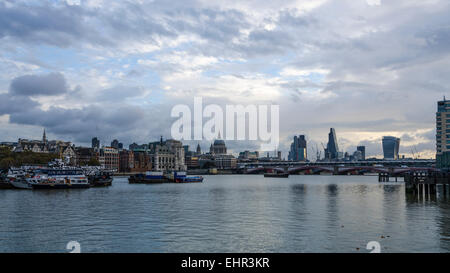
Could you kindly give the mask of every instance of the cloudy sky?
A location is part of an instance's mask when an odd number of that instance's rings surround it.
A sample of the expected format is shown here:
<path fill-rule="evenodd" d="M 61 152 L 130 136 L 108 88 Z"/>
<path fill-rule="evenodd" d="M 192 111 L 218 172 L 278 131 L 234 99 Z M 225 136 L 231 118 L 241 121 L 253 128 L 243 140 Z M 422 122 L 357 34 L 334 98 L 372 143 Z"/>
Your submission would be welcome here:
<path fill-rule="evenodd" d="M 367 145 L 368 155 L 381 155 L 381 136 L 390 135 L 402 137 L 401 153 L 408 155 L 417 150 L 422 158 L 434 158 L 436 101 L 442 98 L 450 88 L 450 3 L 446 0 L 281 0 L 263 1 L 173 0 L 169 1 L 147 0 L 0 0 L 0 117 L 0 141 L 16 141 L 18 137 L 39 139 L 45 126 L 50 138 L 69 140 L 79 145 L 88 145 L 92 136 L 99 136 L 103 143 L 110 143 L 115 137 L 127 145 L 133 142 L 143 143 L 170 136 L 170 128 L 175 119 L 170 117 L 171 108 L 178 103 L 192 104 L 194 96 L 202 96 L 205 104 L 280 104 L 280 121 L 281 149 L 285 155 L 293 135 L 304 134 L 311 140 L 309 153 L 313 155 L 316 145 L 326 144 L 329 127 L 336 129 L 341 150 L 353 152 L 358 144 Z M 242 149 L 256 149 L 260 144 L 252 142 L 229 142 L 229 148 L 236 152 Z M 208 148 L 208 142 L 203 141 L 202 148 Z"/>

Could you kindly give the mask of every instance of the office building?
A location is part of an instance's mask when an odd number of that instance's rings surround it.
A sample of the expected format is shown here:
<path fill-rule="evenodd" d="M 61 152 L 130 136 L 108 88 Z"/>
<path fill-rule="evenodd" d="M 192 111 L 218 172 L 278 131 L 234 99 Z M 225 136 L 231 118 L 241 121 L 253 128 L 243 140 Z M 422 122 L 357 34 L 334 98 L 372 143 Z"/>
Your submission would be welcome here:
<path fill-rule="evenodd" d="M 153 170 L 158 171 L 186 171 L 187 167 L 185 163 L 185 149 L 180 141 L 174 140 L 169 140 L 163 141 L 162 136 L 160 142 L 149 143 L 150 154 Z"/>
<path fill-rule="evenodd" d="M 91 147 L 95 149 L 99 149 L 100 147 L 100 142 L 98 138 L 97 137 L 93 137 L 95 138 L 92 138 L 92 145 Z"/>
<path fill-rule="evenodd" d="M 366 157 L 366 147 L 364 146 L 358 146 L 357 149 L 358 152 L 360 152 L 359 156 L 360 154 L 359 160 L 360 160 L 364 161 Z"/>
<path fill-rule="evenodd" d="M 396 137 L 390 136 L 387 136 L 383 137 L 382 142 L 384 157 L 385 160 L 397 160 L 399 159 L 399 155 L 400 139 Z"/>
<path fill-rule="evenodd" d="M 257 160 L 259 157 L 259 152 L 257 151 L 252 152 L 247 150 L 243 152 L 238 153 L 240 154 L 239 155 L 238 159 L 241 160 Z"/>
<path fill-rule="evenodd" d="M 436 122 L 436 162 L 438 168 L 450 168 L 450 100 L 446 100 L 444 96 L 444 100 L 438 101 L 437 105 Z"/>
<path fill-rule="evenodd" d="M 337 160 L 342 159 L 343 155 L 343 153 L 339 151 L 339 150 L 336 133 L 334 128 L 330 128 L 330 130 L 327 147 L 325 150 L 325 159 L 332 160 Z"/>
<path fill-rule="evenodd" d="M 105 147 L 100 150 L 100 157 L 99 159 L 100 163 L 104 168 L 112 170 L 119 170 L 119 153 L 117 149 L 110 147 Z"/>
<path fill-rule="evenodd" d="M 299 136 L 294 136 L 294 138 L 293 142 L 290 147 L 290 150 L 288 156 L 288 160 L 291 161 L 307 161 L 307 142 L 304 134 Z"/>

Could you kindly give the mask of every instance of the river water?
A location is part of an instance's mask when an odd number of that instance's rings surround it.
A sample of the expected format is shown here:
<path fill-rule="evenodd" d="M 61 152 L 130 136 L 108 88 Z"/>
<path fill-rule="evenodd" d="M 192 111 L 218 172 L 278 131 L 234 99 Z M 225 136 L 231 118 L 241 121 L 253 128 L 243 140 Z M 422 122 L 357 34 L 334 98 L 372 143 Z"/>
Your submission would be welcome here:
<path fill-rule="evenodd" d="M 125 177 L 115 178 L 111 187 L 79 190 L 46 191 L 28 190 L 0 190 L 0 252 L 68 252 L 65 247 L 69 241 L 78 241 L 83 253 L 94 252 L 267 252 L 283 253 L 318 252 L 358 252 L 367 253 L 366 246 L 369 241 L 378 241 L 382 252 L 450 252 L 450 196 L 444 196 L 438 192 L 437 196 L 422 198 L 406 195 L 403 183 L 380 184 L 375 176 L 291 176 L 287 179 L 265 178 L 261 175 L 229 175 L 225 176 L 206 176 L 204 183 L 188 184 L 130 185 Z"/>

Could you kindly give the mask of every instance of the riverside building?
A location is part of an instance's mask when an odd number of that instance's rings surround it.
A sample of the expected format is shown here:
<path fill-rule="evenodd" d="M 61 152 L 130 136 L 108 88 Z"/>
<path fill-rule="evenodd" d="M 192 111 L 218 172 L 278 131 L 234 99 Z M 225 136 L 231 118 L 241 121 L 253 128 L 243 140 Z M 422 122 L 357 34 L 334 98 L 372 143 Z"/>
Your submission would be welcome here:
<path fill-rule="evenodd" d="M 438 101 L 437 105 L 436 122 L 436 162 L 438 168 L 450 168 L 450 100 L 446 100 L 444 96 L 444 100 Z"/>

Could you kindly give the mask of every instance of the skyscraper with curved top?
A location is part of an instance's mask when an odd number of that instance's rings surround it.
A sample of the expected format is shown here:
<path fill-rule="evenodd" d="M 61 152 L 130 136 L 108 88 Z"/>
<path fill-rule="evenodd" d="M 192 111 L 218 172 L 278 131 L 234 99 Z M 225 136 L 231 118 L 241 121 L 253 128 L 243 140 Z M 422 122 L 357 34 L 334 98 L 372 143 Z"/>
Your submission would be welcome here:
<path fill-rule="evenodd" d="M 392 136 L 384 136 L 382 140 L 384 159 L 391 160 L 398 160 L 399 158 L 399 153 L 400 139 Z"/>

